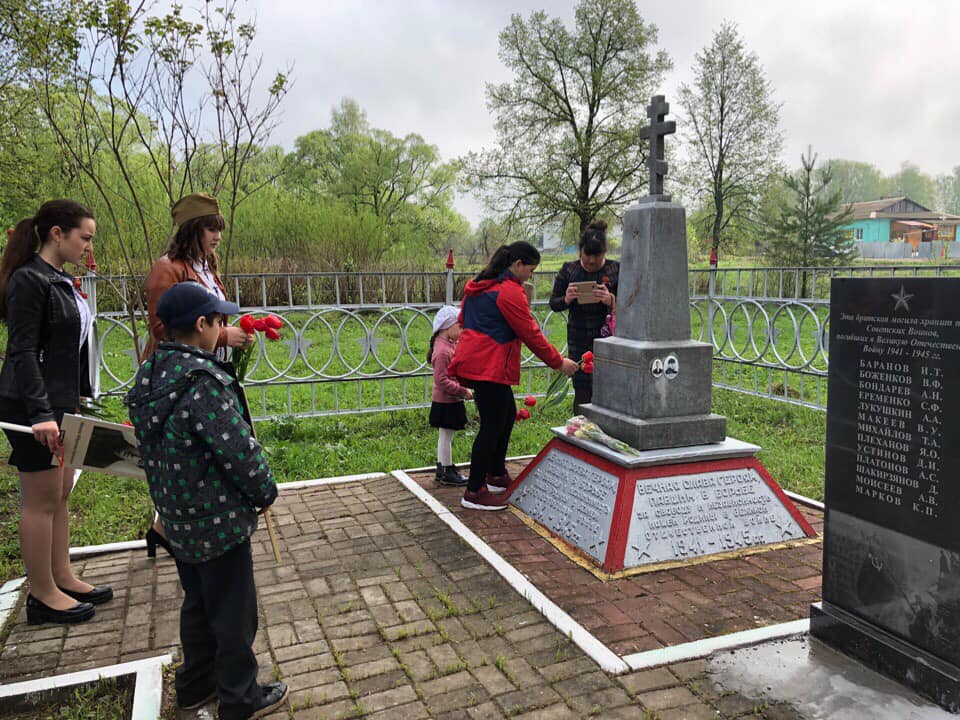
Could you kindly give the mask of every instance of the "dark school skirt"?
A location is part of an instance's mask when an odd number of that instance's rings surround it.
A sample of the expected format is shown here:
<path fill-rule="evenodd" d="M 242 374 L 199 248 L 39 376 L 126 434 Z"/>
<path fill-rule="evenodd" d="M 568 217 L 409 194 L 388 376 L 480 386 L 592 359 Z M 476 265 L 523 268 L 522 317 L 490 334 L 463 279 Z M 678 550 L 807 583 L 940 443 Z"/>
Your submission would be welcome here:
<path fill-rule="evenodd" d="M 34 472 L 47 470 L 53 467 L 52 460 L 53 454 L 47 447 L 36 441 L 33 435 L 4 429 L 4 433 L 7 437 L 12 449 L 8 463 L 22 472 Z M 18 400 L 0 397 L 0 420 L 10 423 L 28 426 L 32 424 L 27 416 L 25 406 Z M 63 408 L 54 408 L 56 423 L 60 424 L 65 413 L 73 411 Z"/>
<path fill-rule="evenodd" d="M 466 425 L 466 419 L 465 404 L 463 401 L 447 403 L 433 401 L 431 407 L 429 415 L 429 423 L 431 427 L 441 428 L 455 430 L 462 430 Z"/>

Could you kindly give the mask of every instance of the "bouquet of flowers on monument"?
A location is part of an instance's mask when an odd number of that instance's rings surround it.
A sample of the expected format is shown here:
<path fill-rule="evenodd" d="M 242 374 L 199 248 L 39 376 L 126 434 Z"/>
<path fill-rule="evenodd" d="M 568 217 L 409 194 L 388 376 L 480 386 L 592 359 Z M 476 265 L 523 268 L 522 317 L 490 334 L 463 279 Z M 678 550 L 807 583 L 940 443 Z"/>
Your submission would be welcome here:
<path fill-rule="evenodd" d="M 570 379 L 560 371 L 556 371 L 546 391 L 544 399 L 541 404 L 541 411 L 554 407 L 562 403 L 567 396 Z M 579 369 L 586 374 L 592 374 L 594 369 L 594 355 L 592 351 L 588 351 L 583 354 L 579 363 Z"/>
<path fill-rule="evenodd" d="M 279 331 L 284 325 L 283 320 L 278 316 L 271 314 L 263 318 L 255 318 L 251 315 L 241 316 L 238 324 L 245 333 L 252 334 L 262 332 L 268 340 L 275 341 L 281 338 Z M 256 342 L 247 347 L 235 348 L 232 354 L 232 360 L 237 378 L 241 383 L 245 381 L 251 358 L 256 346 Z"/>
<path fill-rule="evenodd" d="M 639 456 L 641 452 L 621 441 L 606 434 L 599 426 L 582 415 L 578 415 L 569 419 L 566 424 L 567 435 L 589 440 L 602 444 L 616 451 L 626 455 Z"/>

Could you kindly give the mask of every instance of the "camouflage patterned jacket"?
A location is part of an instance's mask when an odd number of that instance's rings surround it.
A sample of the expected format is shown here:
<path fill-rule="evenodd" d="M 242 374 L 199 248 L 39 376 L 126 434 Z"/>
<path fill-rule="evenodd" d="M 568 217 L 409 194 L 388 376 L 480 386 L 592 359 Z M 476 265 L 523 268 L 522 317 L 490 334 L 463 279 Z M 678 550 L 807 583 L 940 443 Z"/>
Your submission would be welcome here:
<path fill-rule="evenodd" d="M 191 563 L 205 562 L 222 555 L 251 536 L 257 527 L 257 509 L 271 505 L 277 496 L 277 488 L 258 442 L 253 435 L 250 417 L 231 366 L 198 347 L 176 343 L 163 343 L 138 371 L 134 386 L 125 399 L 138 440 L 149 490 L 177 559 Z"/>

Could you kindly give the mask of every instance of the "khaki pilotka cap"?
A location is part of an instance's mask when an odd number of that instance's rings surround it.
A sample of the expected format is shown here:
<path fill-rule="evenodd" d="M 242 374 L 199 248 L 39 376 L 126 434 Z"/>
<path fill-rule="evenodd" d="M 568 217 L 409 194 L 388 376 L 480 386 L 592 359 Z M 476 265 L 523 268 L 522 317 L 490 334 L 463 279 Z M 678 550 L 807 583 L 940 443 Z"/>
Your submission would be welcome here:
<path fill-rule="evenodd" d="M 178 200 L 171 209 L 171 214 L 175 225 L 181 226 L 188 221 L 200 217 L 220 214 L 220 208 L 216 197 L 206 193 L 192 193 Z"/>

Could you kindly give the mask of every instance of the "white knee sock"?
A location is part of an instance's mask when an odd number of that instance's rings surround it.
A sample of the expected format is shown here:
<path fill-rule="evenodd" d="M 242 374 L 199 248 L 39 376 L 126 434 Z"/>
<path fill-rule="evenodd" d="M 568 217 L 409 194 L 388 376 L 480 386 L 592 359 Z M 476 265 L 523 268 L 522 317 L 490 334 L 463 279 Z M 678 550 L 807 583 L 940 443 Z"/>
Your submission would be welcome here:
<path fill-rule="evenodd" d="M 453 464 L 452 457 L 452 442 L 455 430 L 444 428 L 439 428 L 437 451 L 438 461 L 444 468 Z"/>

